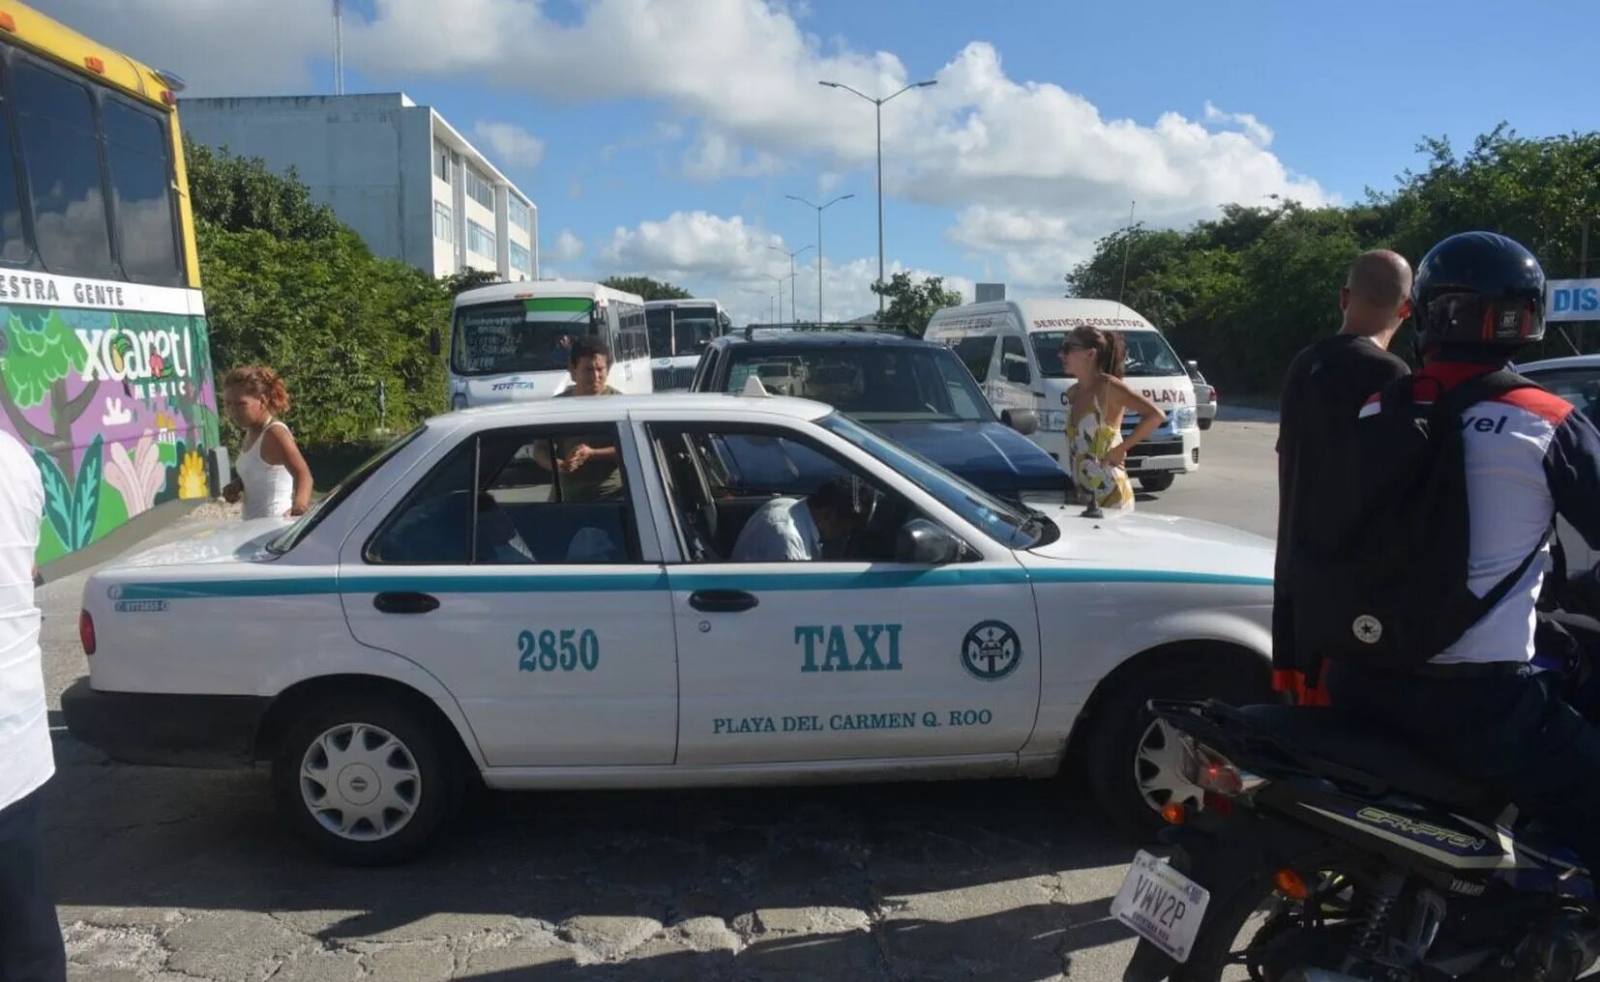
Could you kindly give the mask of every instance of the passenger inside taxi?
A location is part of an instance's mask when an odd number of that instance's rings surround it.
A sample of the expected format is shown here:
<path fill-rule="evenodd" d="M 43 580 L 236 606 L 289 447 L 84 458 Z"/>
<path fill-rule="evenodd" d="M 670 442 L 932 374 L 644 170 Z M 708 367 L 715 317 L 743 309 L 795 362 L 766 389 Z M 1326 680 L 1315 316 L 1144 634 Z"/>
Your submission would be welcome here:
<path fill-rule="evenodd" d="M 855 509 L 853 486 L 849 478 L 835 478 L 807 496 L 781 496 L 770 499 L 753 514 L 741 530 L 733 548 L 731 560 L 737 562 L 804 561 L 840 557 L 860 521 Z"/>
<path fill-rule="evenodd" d="M 685 552 L 690 562 L 774 562 L 823 560 L 894 561 L 898 532 L 911 513 L 905 500 L 878 487 L 817 448 L 792 438 L 739 428 L 671 430 L 655 433 L 654 447 Z"/>

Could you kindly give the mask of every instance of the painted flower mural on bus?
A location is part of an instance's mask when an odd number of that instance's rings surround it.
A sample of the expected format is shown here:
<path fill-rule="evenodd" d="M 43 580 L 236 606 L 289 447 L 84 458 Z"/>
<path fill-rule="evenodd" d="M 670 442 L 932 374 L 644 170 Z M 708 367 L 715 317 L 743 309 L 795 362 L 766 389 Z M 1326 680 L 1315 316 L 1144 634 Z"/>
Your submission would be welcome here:
<path fill-rule="evenodd" d="M 170 500 L 209 497 L 203 453 L 217 444 L 219 427 L 205 318 L 187 315 L 14 305 L 0 307 L 0 423 L 31 447 L 47 492 L 46 521 L 38 557 L 42 564 L 85 547 L 134 517 Z"/>

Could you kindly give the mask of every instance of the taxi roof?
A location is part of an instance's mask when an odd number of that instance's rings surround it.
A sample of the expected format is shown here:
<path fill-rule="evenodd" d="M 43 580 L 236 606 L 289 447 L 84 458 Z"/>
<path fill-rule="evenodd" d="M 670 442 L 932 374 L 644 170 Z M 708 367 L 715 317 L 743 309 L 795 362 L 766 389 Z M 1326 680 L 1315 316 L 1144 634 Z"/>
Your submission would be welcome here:
<path fill-rule="evenodd" d="M 465 408 L 432 417 L 427 423 L 470 420 L 487 426 L 573 416 L 606 419 L 621 419 L 632 412 L 662 410 L 721 413 L 731 421 L 756 413 L 813 421 L 834 412 L 833 407 L 813 400 L 784 396 L 753 396 L 742 394 L 674 392 L 639 395 L 614 395 L 603 397 L 554 397 Z"/>

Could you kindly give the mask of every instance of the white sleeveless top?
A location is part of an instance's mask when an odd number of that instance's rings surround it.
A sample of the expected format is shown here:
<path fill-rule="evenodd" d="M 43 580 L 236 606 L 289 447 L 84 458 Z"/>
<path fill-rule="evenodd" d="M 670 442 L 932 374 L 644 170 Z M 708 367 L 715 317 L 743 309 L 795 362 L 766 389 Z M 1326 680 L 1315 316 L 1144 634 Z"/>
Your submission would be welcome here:
<path fill-rule="evenodd" d="M 270 464 L 261 456 L 261 445 L 267 431 L 276 426 L 287 426 L 280 421 L 273 420 L 252 445 L 242 451 L 235 467 L 243 486 L 243 519 L 283 516 L 293 505 L 294 477 L 285 466 Z"/>

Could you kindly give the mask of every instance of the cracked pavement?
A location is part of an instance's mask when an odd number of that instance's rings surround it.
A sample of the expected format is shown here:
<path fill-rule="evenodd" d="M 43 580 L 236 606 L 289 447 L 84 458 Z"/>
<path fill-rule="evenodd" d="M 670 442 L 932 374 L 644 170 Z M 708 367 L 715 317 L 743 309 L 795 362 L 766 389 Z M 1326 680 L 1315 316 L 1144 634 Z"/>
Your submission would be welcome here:
<path fill-rule="evenodd" d="M 116 765 L 57 729 L 57 776 L 46 789 L 47 848 L 74 982 L 301 982 L 474 980 L 692 980 L 1118 979 L 1133 949 L 1132 936 L 1106 913 L 1133 850 L 1086 801 L 1082 783 L 1005 781 L 814 788 L 505 794 L 485 791 L 470 797 L 460 821 L 438 847 L 405 867 L 361 871 L 331 866 L 306 853 L 275 818 L 266 770 L 223 772 Z M 1271 494 L 1270 456 L 1275 426 L 1236 424 L 1207 432 L 1207 442 L 1248 454 L 1250 466 L 1211 466 L 1217 477 L 1149 507 L 1198 515 L 1225 499 L 1238 507 L 1240 473 L 1258 474 Z M 87 670 L 75 633 L 82 574 L 42 587 L 46 676 L 53 711 L 63 688 Z M 208 505 L 154 542 L 218 517 Z M 194 638 L 197 658 L 209 639 Z"/>

